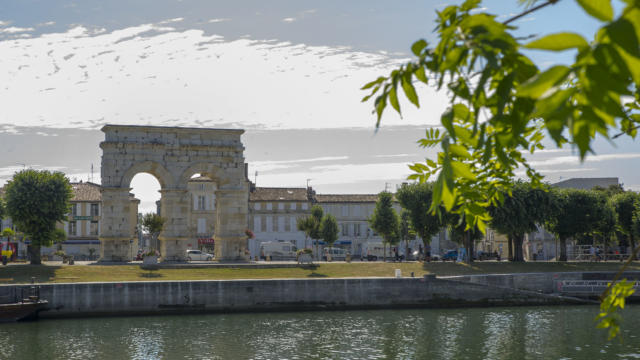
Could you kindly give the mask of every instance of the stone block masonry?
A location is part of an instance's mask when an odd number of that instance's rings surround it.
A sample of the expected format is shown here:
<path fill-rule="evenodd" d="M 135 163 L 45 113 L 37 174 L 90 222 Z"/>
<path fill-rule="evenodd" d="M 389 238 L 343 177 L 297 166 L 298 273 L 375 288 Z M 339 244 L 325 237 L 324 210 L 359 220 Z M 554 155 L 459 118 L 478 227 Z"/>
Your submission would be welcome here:
<path fill-rule="evenodd" d="M 42 284 L 40 291 L 41 297 L 49 301 L 49 310 L 40 313 L 40 317 L 49 318 L 183 313 L 308 310 L 354 309 L 425 307 L 497 306 L 520 305 L 545 305 L 566 303 L 572 301 L 560 297 L 512 289 L 494 287 L 426 277 L 422 278 L 369 278 L 244 280 L 214 281 L 191 281 Z M 0 295 L 13 291 L 14 286 L 4 285 L 0 287 Z"/>

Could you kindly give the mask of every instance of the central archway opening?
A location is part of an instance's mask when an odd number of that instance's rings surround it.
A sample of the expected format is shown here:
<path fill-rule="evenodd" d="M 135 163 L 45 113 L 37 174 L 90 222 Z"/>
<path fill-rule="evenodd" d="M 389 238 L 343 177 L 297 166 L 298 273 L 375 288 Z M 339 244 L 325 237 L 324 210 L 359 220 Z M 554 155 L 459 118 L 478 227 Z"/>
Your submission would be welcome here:
<path fill-rule="evenodd" d="M 158 214 L 160 210 L 161 186 L 157 178 L 151 174 L 142 172 L 135 175 L 132 179 L 130 185 L 132 196 L 139 201 L 136 223 L 136 230 L 135 234 L 137 239 L 137 248 L 133 249 L 134 255 L 139 253 L 148 251 L 152 249 L 158 249 L 157 239 L 153 239 L 151 235 L 143 230 L 142 225 L 142 216 L 149 213 Z"/>
<path fill-rule="evenodd" d="M 211 255 L 215 254 L 215 247 L 214 238 L 216 219 L 216 196 L 217 184 L 211 177 L 206 174 L 196 173 L 189 178 L 187 185 L 188 192 L 190 199 L 190 209 L 192 214 L 189 228 L 190 236 L 187 245 L 189 249 L 196 249 Z"/>

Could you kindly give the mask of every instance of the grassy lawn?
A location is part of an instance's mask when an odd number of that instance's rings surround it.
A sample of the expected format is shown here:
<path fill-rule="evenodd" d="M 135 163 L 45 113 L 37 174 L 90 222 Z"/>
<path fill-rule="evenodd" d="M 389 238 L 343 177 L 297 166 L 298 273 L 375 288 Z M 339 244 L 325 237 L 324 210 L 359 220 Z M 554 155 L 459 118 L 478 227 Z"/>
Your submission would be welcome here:
<path fill-rule="evenodd" d="M 0 268 L 0 283 L 28 283 L 34 276 L 37 282 L 51 282 L 55 283 L 74 282 L 180 280 L 212 280 L 290 278 L 325 278 L 348 277 L 393 277 L 395 269 L 402 269 L 402 276 L 410 276 L 411 271 L 417 277 L 427 274 L 434 274 L 438 276 L 492 273 L 545 272 L 587 271 L 616 271 L 622 266 L 620 262 L 600 263 L 556 263 L 538 262 L 534 263 L 478 262 L 472 264 L 432 262 L 427 264 L 417 263 L 356 263 L 338 263 L 322 264 L 312 268 L 272 268 L 266 269 L 220 268 L 168 269 L 145 270 L 136 265 L 88 265 L 60 266 L 42 265 L 38 266 L 24 265 L 6 266 Z M 640 262 L 635 262 L 629 270 L 640 271 Z"/>

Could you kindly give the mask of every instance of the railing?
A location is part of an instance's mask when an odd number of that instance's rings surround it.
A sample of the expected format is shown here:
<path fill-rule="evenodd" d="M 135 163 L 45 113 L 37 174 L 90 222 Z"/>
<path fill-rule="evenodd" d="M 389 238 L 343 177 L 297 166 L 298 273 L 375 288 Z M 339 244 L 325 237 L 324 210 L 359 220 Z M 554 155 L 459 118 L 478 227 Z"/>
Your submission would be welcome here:
<path fill-rule="evenodd" d="M 596 295 L 602 293 L 606 288 L 611 281 L 609 280 L 562 280 L 557 282 L 557 286 L 556 288 L 558 292 L 566 294 L 583 294 Z M 634 289 L 639 290 L 640 288 L 640 281 L 634 281 Z"/>
<path fill-rule="evenodd" d="M 10 294 L 0 295 L 0 304 L 19 303 L 32 302 L 36 302 L 40 300 L 40 285 L 32 285 L 28 287 L 13 287 Z"/>

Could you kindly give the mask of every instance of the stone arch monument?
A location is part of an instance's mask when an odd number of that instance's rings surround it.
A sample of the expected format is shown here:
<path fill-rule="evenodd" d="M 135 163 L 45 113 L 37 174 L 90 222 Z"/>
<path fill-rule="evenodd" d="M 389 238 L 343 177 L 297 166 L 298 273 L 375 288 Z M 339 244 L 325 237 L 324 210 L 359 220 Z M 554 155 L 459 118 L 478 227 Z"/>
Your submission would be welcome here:
<path fill-rule="evenodd" d="M 143 172 L 149 173 L 156 177 L 161 186 L 161 214 L 166 220 L 164 229 L 159 238 L 161 256 L 164 261 L 181 261 L 186 259 L 188 225 L 190 221 L 190 198 L 187 192 L 187 183 L 193 175 L 200 174 L 211 178 L 217 185 L 216 195 L 215 258 L 221 261 L 246 261 L 246 236 L 248 204 L 248 182 L 246 178 L 241 136 L 245 130 L 119 125 L 106 125 L 101 129 L 105 134 L 105 140 L 100 145 L 103 152 L 101 167 L 102 193 L 102 222 L 100 230 L 101 252 L 101 261 L 126 261 L 130 255 L 130 241 L 134 236 L 128 215 L 130 203 L 129 195 L 131 181 L 136 174 Z"/>

